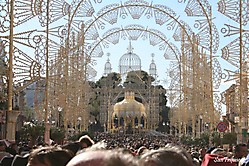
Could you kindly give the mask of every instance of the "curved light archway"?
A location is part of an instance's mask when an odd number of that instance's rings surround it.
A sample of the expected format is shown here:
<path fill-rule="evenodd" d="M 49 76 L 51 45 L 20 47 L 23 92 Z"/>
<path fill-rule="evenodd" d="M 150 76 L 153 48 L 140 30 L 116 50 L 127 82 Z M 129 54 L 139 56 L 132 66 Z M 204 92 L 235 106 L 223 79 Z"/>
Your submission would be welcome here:
<path fill-rule="evenodd" d="M 25 38 L 20 36 L 29 34 L 28 31 L 10 36 L 6 35 L 0 36 L 6 41 L 13 38 L 14 42 L 31 47 L 38 53 L 36 58 L 38 62 L 42 63 L 45 59 L 41 56 L 46 53 L 44 47 L 49 50 L 50 55 L 57 55 L 59 49 L 63 47 L 65 59 L 61 62 L 65 62 L 68 57 L 78 53 L 75 50 L 79 49 L 83 55 L 84 63 L 93 68 L 94 64 L 89 61 L 96 57 L 101 57 L 106 44 L 110 43 L 115 44 L 115 41 L 108 40 L 114 36 L 123 32 L 133 40 L 141 36 L 137 35 L 129 35 L 129 33 L 138 31 L 142 33 L 147 33 L 163 42 L 159 47 L 163 50 L 169 50 L 171 55 L 175 55 L 178 64 L 174 64 L 178 70 L 175 74 L 179 77 L 183 76 L 181 69 L 188 64 L 187 59 L 183 64 L 182 58 L 186 52 L 190 59 L 195 57 L 199 52 L 192 49 L 198 45 L 198 49 L 208 50 L 214 53 L 218 48 L 218 40 L 212 40 L 212 33 L 217 36 L 217 29 L 212 23 L 212 17 L 206 14 L 210 11 L 208 0 L 201 1 L 189 0 L 186 6 L 185 11 L 188 16 L 205 16 L 209 20 L 201 19 L 196 21 L 199 26 L 197 29 L 198 33 L 194 33 L 191 27 L 178 16 L 172 9 L 165 5 L 161 4 L 156 4 L 142 0 L 130 0 L 123 2 L 110 4 L 102 8 L 96 12 L 93 4 L 102 3 L 101 0 L 96 1 L 86 0 L 74 0 L 71 5 L 62 0 L 52 0 L 48 3 L 51 3 L 50 13 L 47 13 L 46 6 L 48 6 L 47 2 L 39 3 L 29 4 L 30 10 L 28 7 L 24 9 L 21 5 L 15 9 L 16 21 L 11 23 L 15 27 L 37 16 L 42 28 L 50 24 L 52 28 L 39 32 L 46 33 L 46 37 L 41 35 L 39 36 L 43 40 L 34 46 L 29 43 L 34 42 L 30 37 Z M 173 32 L 172 38 L 175 43 L 168 41 L 164 34 L 154 28 L 149 29 L 141 26 L 126 26 L 123 28 L 110 29 L 101 36 L 101 31 L 108 27 L 107 24 L 114 25 L 121 19 L 125 19 L 130 17 L 134 20 L 137 20 L 144 16 L 160 27 L 164 28 L 165 32 Z M 70 39 L 77 36 L 76 33 L 82 35 L 82 41 L 76 44 L 71 47 Z M 66 18 L 67 22 L 66 26 L 55 26 L 51 25 L 62 18 Z M 50 40 L 46 43 L 51 36 L 59 37 L 61 43 L 57 43 Z M 176 78 L 172 84 L 181 86 L 181 78 Z M 215 72 L 219 74 L 220 66 L 215 60 Z M 3 22 L 7 22 L 8 14 L 2 14 L 0 18 L 6 20 Z M 9 30 L 5 23 L 4 26 L 1 26 L 3 33 Z M 85 80 L 90 73 L 85 70 L 83 76 Z M 18 4 L 25 4 L 25 0 L 18 0 Z M 218 76 L 212 79 L 218 83 L 220 81 Z M 155 42 L 150 44 L 153 46 L 159 45 Z M 181 91 L 186 92 L 186 86 Z M 0 4 L 4 9 L 8 7 Z M 214 45 L 214 49 L 212 49 L 212 41 Z M 41 70 L 37 66 L 35 70 Z M 197 8 L 196 13 L 192 11 Z M 72 65 L 70 69 L 75 70 Z M 178 1 L 180 4 L 184 1 Z M 69 85 L 73 87 L 76 85 Z"/>
<path fill-rule="evenodd" d="M 118 44 L 115 42 L 118 42 L 119 38 L 122 38 L 120 34 L 121 32 L 126 31 L 124 32 L 128 35 L 124 37 L 126 37 L 132 40 L 137 40 L 140 38 L 141 38 L 145 39 L 144 35 L 143 33 L 149 33 L 153 37 L 160 40 L 156 44 L 151 38 L 147 39 L 150 40 L 150 44 L 153 46 L 157 45 L 163 42 L 165 43 L 165 45 L 161 45 L 158 47 L 164 47 L 158 49 L 162 49 L 166 50 L 164 54 L 165 59 L 170 56 L 169 54 L 172 54 L 170 60 L 177 60 L 178 63 L 180 63 L 180 59 L 179 57 L 181 56 L 180 52 L 177 48 L 177 46 L 167 40 L 166 36 L 161 32 L 157 30 L 153 29 L 149 29 L 145 27 L 133 24 L 134 25 L 127 25 L 126 27 L 122 28 L 113 28 L 109 30 L 104 34 L 100 40 L 95 41 L 94 45 L 91 48 L 88 52 L 87 54 L 91 56 L 96 48 L 103 42 L 106 41 L 113 44 Z M 136 35 L 137 36 L 130 36 L 133 34 L 128 32 L 131 31 L 141 32 L 141 33 Z M 110 39 L 112 38 L 113 35 L 114 37 L 114 39 Z M 109 41 L 108 39 L 109 37 Z M 168 54 L 167 53 L 168 50 Z M 173 57 L 174 55 L 174 59 Z"/>

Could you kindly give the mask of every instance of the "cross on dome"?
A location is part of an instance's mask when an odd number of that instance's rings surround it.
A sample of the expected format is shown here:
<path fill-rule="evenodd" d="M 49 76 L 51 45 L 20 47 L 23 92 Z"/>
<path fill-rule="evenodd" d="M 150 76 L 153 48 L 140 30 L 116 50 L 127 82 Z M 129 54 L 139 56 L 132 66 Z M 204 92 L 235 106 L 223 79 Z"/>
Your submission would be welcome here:
<path fill-rule="evenodd" d="M 129 42 L 129 45 L 127 49 L 128 51 L 128 53 L 133 53 L 134 48 L 133 48 L 131 44 L 131 39 Z"/>

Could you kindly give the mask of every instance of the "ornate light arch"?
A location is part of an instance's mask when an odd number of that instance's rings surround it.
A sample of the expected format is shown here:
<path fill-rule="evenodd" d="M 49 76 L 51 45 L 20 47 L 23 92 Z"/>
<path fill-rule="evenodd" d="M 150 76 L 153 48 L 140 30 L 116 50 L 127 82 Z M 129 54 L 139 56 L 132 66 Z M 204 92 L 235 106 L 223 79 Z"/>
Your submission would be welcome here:
<path fill-rule="evenodd" d="M 118 22 L 119 16 L 125 19 L 130 14 L 133 19 L 138 19 L 144 14 L 148 19 L 153 17 L 153 12 L 154 10 L 155 21 L 159 26 L 166 24 L 166 30 L 175 30 L 173 37 L 176 41 L 180 41 L 182 37 L 180 34 L 183 30 L 186 37 L 185 41 L 189 42 L 189 49 L 195 42 L 199 45 L 208 50 L 209 50 L 210 46 L 210 42 L 208 39 L 211 38 L 213 46 L 212 52 L 216 52 L 218 48 L 219 44 L 219 38 L 218 31 L 215 25 L 208 20 L 203 19 L 197 20 L 194 26 L 196 28 L 200 31 L 195 35 L 196 41 L 192 41 L 192 35 L 194 34 L 189 25 L 179 19 L 173 10 L 164 5 L 158 4 L 150 4 L 143 0 L 135 1 L 129 0 L 123 4 L 115 3 L 108 5 L 102 8 L 97 12 L 97 16 L 93 16 L 93 7 L 89 7 L 84 11 L 87 11 L 85 15 L 90 16 L 95 18 L 89 20 L 84 23 L 76 20 L 76 21 L 81 27 L 83 23 L 85 27 L 84 33 L 86 44 L 85 50 L 89 56 L 95 57 L 93 56 L 99 57 L 103 56 L 102 48 L 107 46 L 108 42 L 102 42 L 105 41 L 102 36 L 102 39 L 98 33 L 98 29 L 105 29 L 105 22 L 106 22 L 112 25 Z M 196 16 L 199 12 L 198 16 L 204 16 L 208 17 L 207 12 L 210 13 L 211 7 L 207 1 L 204 2 L 196 1 L 189 1 L 185 9 L 188 16 Z M 212 66 L 216 69 L 213 71 L 214 85 L 215 89 L 218 89 L 221 81 L 221 70 L 216 70 L 221 68 L 217 59 Z M 212 26 L 212 33 L 216 36 L 212 39 L 210 35 L 210 27 L 208 26 Z M 107 44 L 102 47 L 101 43 Z M 89 40 L 96 41 L 94 42 L 88 42 Z M 77 24 L 72 21 L 72 24 L 76 25 Z M 89 54 L 89 49 L 92 50 Z M 207 11 L 206 13 L 205 8 Z"/>
<path fill-rule="evenodd" d="M 118 14 L 124 19 L 130 14 L 133 19 L 139 19 L 147 8 L 147 12 L 145 14 L 147 18 L 153 18 L 153 9 L 154 11 L 156 25 L 157 24 L 161 26 L 167 23 L 166 28 L 168 30 L 175 30 L 173 37 L 176 41 L 180 41 L 182 37 L 181 33 L 184 33 L 184 40 L 190 42 L 189 46 L 193 44 L 192 38 L 193 32 L 189 26 L 184 21 L 178 20 L 180 18 L 176 16 L 174 11 L 166 6 L 158 4 L 154 5 L 142 0 L 136 1 L 135 2 L 130 0 L 125 3 L 124 5 L 115 3 L 116 4 L 111 4 L 103 8 L 98 12 L 96 17 L 85 22 L 85 28 L 84 32 L 86 41 L 91 40 L 97 40 L 100 36 L 98 33 L 98 29 L 104 29 L 105 25 L 104 21 L 109 23 L 112 25 L 118 22 Z M 87 45 L 87 49 L 91 48 L 91 44 Z M 100 58 L 102 55 L 102 51 L 100 51 L 99 54 Z M 142 12 L 141 8 L 145 8 Z M 128 12 L 124 10 L 127 8 Z M 103 48 L 97 47 L 101 50 Z M 118 12 L 120 8 L 120 13 Z M 97 48 L 96 45 L 94 48 Z M 115 19 L 114 16 L 112 16 L 115 15 Z"/>
<path fill-rule="evenodd" d="M 151 45 L 154 46 L 160 44 L 158 49 L 162 49 L 166 50 L 164 54 L 165 59 L 177 60 L 179 64 L 180 62 L 180 58 L 179 60 L 180 55 L 180 51 L 178 50 L 177 46 L 170 42 L 168 40 L 165 35 L 161 32 L 155 29 L 149 29 L 140 25 L 132 24 L 133 25 L 128 25 L 124 27 L 118 28 L 113 28 L 104 33 L 101 39 L 94 42 L 92 47 L 91 48 L 88 52 L 89 55 L 92 55 L 95 50 L 102 43 L 108 42 L 113 44 L 117 44 L 119 39 L 122 38 L 128 38 L 131 40 L 138 40 L 139 38 L 148 39 L 149 40 Z M 172 59 L 168 58 L 172 53 Z M 149 39 L 148 38 L 148 32 L 150 36 Z M 131 33 L 135 31 L 137 32 L 135 33 Z M 126 34 L 121 34 L 123 32 Z"/>
<path fill-rule="evenodd" d="M 210 13 L 211 9 L 207 0 L 189 0 L 185 10 L 188 16 L 206 16 L 208 20 L 202 19 L 196 21 L 199 26 L 195 26 L 199 32 L 195 35 L 187 23 L 179 19 L 180 16 L 177 16 L 174 11 L 165 5 L 149 3 L 149 2 L 142 0 L 130 0 L 123 2 L 110 4 L 100 9 L 96 16 L 94 16 L 95 10 L 92 3 L 102 3 L 102 0 L 76 0 L 70 5 L 66 2 L 62 0 L 41 1 L 29 2 L 25 0 L 15 0 L 19 3 L 15 7 L 15 21 L 11 23 L 16 27 L 27 22 L 32 18 L 37 17 L 42 27 L 44 27 L 48 24 L 51 25 L 49 29 L 39 31 L 39 33 L 46 33 L 46 35 L 52 37 L 49 39 L 49 55 L 56 55 L 61 47 L 65 47 L 67 49 L 65 40 L 67 39 L 67 43 L 72 32 L 82 33 L 84 37 L 84 43 L 81 43 L 75 47 L 83 47 L 84 53 L 88 56 L 102 57 L 102 50 L 106 43 L 108 45 L 108 37 L 120 33 L 119 29 L 106 31 L 108 32 L 101 37 L 98 31 L 102 28 L 105 28 L 105 23 L 115 24 L 118 19 L 130 16 L 134 19 L 138 19 L 143 16 L 150 18 L 154 18 L 156 24 L 161 26 L 166 25 L 165 29 L 169 31 L 174 31 L 173 37 L 176 42 L 183 40 L 189 43 L 187 43 L 185 48 L 191 49 L 194 43 L 201 46 L 208 51 L 212 38 L 210 35 L 211 30 L 216 37 L 218 36 L 217 28 L 209 21 L 213 19 L 206 12 Z M 24 58 L 23 65 L 25 60 L 29 60 L 30 63 L 25 67 L 20 65 L 20 71 L 22 70 L 28 74 L 29 79 L 40 78 L 40 71 L 42 71 L 40 64 L 43 66 L 45 65 L 40 62 L 44 61 L 45 51 L 44 51 L 46 37 L 41 35 L 35 36 L 41 38 L 41 42 L 33 46 L 31 43 L 36 41 L 27 36 L 32 32 L 24 31 L 26 32 L 17 33 L 11 36 L 5 35 L 1 35 L 0 38 L 6 41 L 13 37 L 15 43 L 28 46 L 38 52 L 39 52 L 39 56 L 36 57 L 37 61 L 18 50 L 16 58 Z M 10 28 L 6 23 L 10 23 L 7 11 L 9 5 L 6 0 L 6 4 L 0 4 L 3 10 L 3 13 L 0 17 L 0 23 L 4 23 L 0 28 L 0 32 L 8 32 Z M 153 29 L 139 29 L 139 27 L 126 27 L 121 29 L 125 32 L 130 32 L 134 31 L 147 32 L 160 39 L 164 37 L 160 33 Z M 53 26 L 52 24 L 67 16 L 68 25 L 63 26 Z M 168 49 L 177 54 L 178 49 L 172 44 L 169 41 L 165 40 Z M 214 40 L 214 50 L 210 49 L 211 53 L 217 51 L 218 47 L 218 40 Z M 219 63 L 214 62 L 216 65 L 215 72 L 220 70 Z M 52 36 L 60 39 L 60 42 L 54 42 Z M 50 13 L 47 13 L 46 6 L 51 6 Z M 192 36 L 195 36 L 196 42 L 192 40 Z M 89 18 L 89 20 L 85 22 L 81 21 Z M 187 2 L 178 0 L 179 3 Z M 219 82 L 217 75 L 216 82 Z M 213 29 L 209 29 L 212 24 Z M 32 33 L 38 32 L 36 29 Z M 81 31 L 83 27 L 85 30 Z M 17 76 L 17 73 L 13 73 Z M 48 2 L 51 4 L 46 4 Z"/>

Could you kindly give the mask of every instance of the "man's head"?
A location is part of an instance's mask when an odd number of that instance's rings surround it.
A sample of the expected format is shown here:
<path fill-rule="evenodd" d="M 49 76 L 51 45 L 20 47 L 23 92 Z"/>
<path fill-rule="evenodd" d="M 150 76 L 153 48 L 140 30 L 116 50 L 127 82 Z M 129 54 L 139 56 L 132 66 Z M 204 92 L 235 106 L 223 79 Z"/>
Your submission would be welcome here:
<path fill-rule="evenodd" d="M 27 166 L 65 166 L 73 157 L 73 153 L 65 149 L 61 149 L 60 147 L 40 147 L 36 149 L 35 149 L 30 153 Z"/>
<path fill-rule="evenodd" d="M 139 166 L 184 166 L 192 166 L 193 164 L 191 156 L 182 148 L 178 146 L 174 145 L 168 145 L 164 148 L 162 148 L 157 150 L 153 150 L 144 154 L 140 159 L 139 164 Z"/>
<path fill-rule="evenodd" d="M 242 158 L 247 156 L 248 152 L 247 145 L 245 144 L 237 144 L 235 147 L 234 152 L 235 150 L 235 154 L 234 157 L 237 158 Z"/>
<path fill-rule="evenodd" d="M 86 151 L 82 153 L 75 156 L 67 165 L 68 166 L 86 166 L 84 165 L 91 166 L 133 166 L 137 166 L 135 158 L 130 154 L 126 153 L 122 153 L 122 151 L 114 150 L 97 150 L 95 151 Z"/>
<path fill-rule="evenodd" d="M 1 142 L 0 143 L 0 151 L 5 151 L 6 149 L 6 145 L 3 141 Z"/>
<path fill-rule="evenodd" d="M 86 148 L 91 146 L 95 143 L 94 142 L 88 135 L 84 135 L 85 136 L 81 136 L 79 139 L 79 143 L 80 142 L 82 148 Z"/>

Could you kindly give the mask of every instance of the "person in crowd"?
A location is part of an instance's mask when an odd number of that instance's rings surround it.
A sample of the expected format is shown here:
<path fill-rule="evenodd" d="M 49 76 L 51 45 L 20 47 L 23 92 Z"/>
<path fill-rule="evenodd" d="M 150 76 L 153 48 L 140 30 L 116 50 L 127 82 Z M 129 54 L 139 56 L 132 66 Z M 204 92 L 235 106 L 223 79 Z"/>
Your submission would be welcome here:
<path fill-rule="evenodd" d="M 5 156 L 9 157 L 13 156 L 8 152 L 6 150 L 7 147 L 4 141 L 1 141 L 0 144 L 0 160 L 2 160 Z"/>
<path fill-rule="evenodd" d="M 83 135 L 85 136 L 81 136 L 79 139 L 79 142 L 81 146 L 82 149 L 87 148 L 93 145 L 94 143 L 94 141 L 87 135 Z"/>
<path fill-rule="evenodd" d="M 233 158 L 238 159 L 240 159 L 247 156 L 248 152 L 247 145 L 242 143 L 241 144 L 237 144 L 234 149 L 234 154 Z"/>
<path fill-rule="evenodd" d="M 11 143 L 6 149 L 7 152 L 14 156 L 18 153 L 18 147 L 16 143 Z"/>
<path fill-rule="evenodd" d="M 244 160 L 241 159 L 238 165 L 239 166 L 249 166 L 249 155 L 248 153 Z"/>
<path fill-rule="evenodd" d="M 81 147 L 78 141 L 74 141 L 76 142 L 71 142 L 61 146 L 62 149 L 65 149 L 70 151 L 74 154 L 72 155 L 76 155 L 79 150 L 80 152 L 81 148 Z"/>
<path fill-rule="evenodd" d="M 145 153 L 146 150 L 149 150 L 144 146 L 143 146 L 139 147 L 139 149 L 137 151 L 136 156 L 140 156 Z"/>
<path fill-rule="evenodd" d="M 158 149 L 149 151 L 143 155 L 141 157 L 139 160 L 139 166 L 184 166 L 193 166 L 193 162 L 191 157 L 187 151 L 178 145 L 169 144 L 162 148 Z"/>
<path fill-rule="evenodd" d="M 215 149 L 217 148 L 214 146 L 210 147 L 209 147 L 206 152 L 206 154 L 209 154 Z"/>
<path fill-rule="evenodd" d="M 29 144 L 24 143 L 20 143 L 19 145 L 18 154 L 22 156 L 28 154 L 29 154 L 29 152 L 33 149 L 27 145 Z"/>
<path fill-rule="evenodd" d="M 193 160 L 194 165 L 199 166 L 200 164 L 200 159 L 199 161 L 200 157 L 200 153 L 197 152 L 197 151 L 193 151 L 190 153 Z"/>
<path fill-rule="evenodd" d="M 86 149 L 86 151 L 77 155 L 71 160 L 69 162 L 67 165 L 68 166 L 138 166 L 137 160 L 129 153 L 124 153 L 124 151 L 119 149 L 107 150 L 101 149 L 103 150 L 90 150 Z"/>
<path fill-rule="evenodd" d="M 245 161 L 246 157 L 248 153 L 247 145 L 243 143 L 239 144 L 237 144 L 234 149 L 234 154 L 233 159 L 237 160 L 239 162 L 238 166 L 241 166 Z"/>
<path fill-rule="evenodd" d="M 71 142 L 61 146 L 63 149 L 67 149 L 73 152 L 74 156 L 75 155 L 80 151 L 83 149 L 87 148 L 93 145 L 94 143 L 94 141 L 89 137 L 91 136 L 85 135 L 83 136 L 82 136 L 77 140 L 79 141 Z"/>
<path fill-rule="evenodd" d="M 1 159 L 0 164 L 0 166 L 11 166 L 12 162 L 14 158 L 14 156 L 5 156 Z"/>
<path fill-rule="evenodd" d="M 74 156 L 74 155 L 71 151 L 54 146 L 49 146 L 45 147 L 39 147 L 31 152 L 28 159 L 28 163 L 27 166 L 66 166 L 66 165 Z"/>
<path fill-rule="evenodd" d="M 213 149 L 210 154 L 214 154 L 225 157 L 227 156 L 227 152 L 223 149 L 218 147 L 218 148 Z"/>
<path fill-rule="evenodd" d="M 6 149 L 7 152 L 11 154 L 11 156 L 4 156 L 0 162 L 0 166 L 26 166 L 27 164 L 28 155 L 24 156 L 18 154 L 18 147 L 16 143 L 11 143 Z"/>
<path fill-rule="evenodd" d="M 202 161 L 203 160 L 205 155 L 207 151 L 205 148 L 200 148 L 199 151 L 199 155 L 200 153 L 199 157 L 199 161 Z"/>

